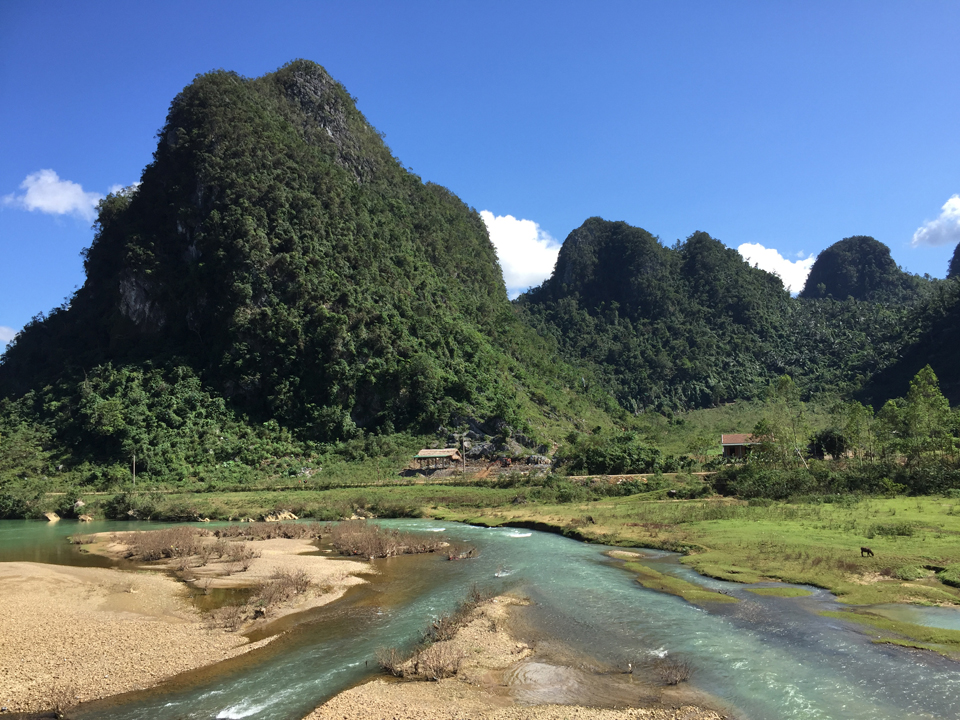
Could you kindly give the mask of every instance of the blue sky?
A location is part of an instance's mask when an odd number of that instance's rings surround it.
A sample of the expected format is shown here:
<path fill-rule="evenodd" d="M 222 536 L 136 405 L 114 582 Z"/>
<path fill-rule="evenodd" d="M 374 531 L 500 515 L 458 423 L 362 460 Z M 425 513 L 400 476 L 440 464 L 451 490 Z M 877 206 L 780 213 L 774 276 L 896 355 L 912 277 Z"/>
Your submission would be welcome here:
<path fill-rule="evenodd" d="M 0 344 L 36 314 L 60 304 L 84 280 L 79 252 L 92 238 L 90 207 L 112 187 L 135 183 L 150 158 L 170 101 L 196 74 L 223 67 L 253 78 L 300 56 L 320 63 L 357 98 L 360 110 L 382 132 L 397 158 L 425 179 L 447 186 L 487 218 L 513 293 L 549 274 L 559 241 L 591 215 L 623 221 L 648 229 L 668 245 L 701 229 L 799 282 L 815 254 L 842 237 L 864 233 L 886 243 L 904 269 L 943 278 L 960 229 L 960 176 L 959 3 L 953 2 L 401 2 L 45 2 L 0 4 Z"/>

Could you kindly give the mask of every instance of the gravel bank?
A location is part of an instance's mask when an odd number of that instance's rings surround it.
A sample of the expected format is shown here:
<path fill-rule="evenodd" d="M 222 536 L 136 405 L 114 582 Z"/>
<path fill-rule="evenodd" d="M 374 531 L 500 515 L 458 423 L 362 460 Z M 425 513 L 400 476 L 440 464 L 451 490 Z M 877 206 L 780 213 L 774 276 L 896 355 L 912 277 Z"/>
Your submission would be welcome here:
<path fill-rule="evenodd" d="M 516 672 L 526 666 L 545 667 L 534 660 L 534 650 L 511 636 L 506 628 L 510 609 L 521 601 L 501 596 L 475 609 L 470 622 L 457 633 L 453 640 L 442 643 L 463 654 L 464 661 L 456 677 L 436 682 L 403 682 L 379 679 L 341 693 L 316 709 L 304 720 L 374 720 L 379 718 L 394 720 L 565 720 L 573 717 L 588 720 L 723 720 L 724 715 L 685 702 L 684 692 L 669 688 L 662 695 L 663 704 L 652 707 L 606 708 L 567 704 L 524 704 L 517 699 L 525 694 L 514 684 L 517 677 L 531 678 L 535 673 Z M 553 677 L 564 677 L 573 668 L 557 667 Z M 601 690 L 605 679 L 598 680 Z"/>
<path fill-rule="evenodd" d="M 243 635 L 209 627 L 190 603 L 187 586 L 158 571 L 171 563 L 150 564 L 151 570 L 133 572 L 99 568 L 83 568 L 20 562 L 0 564 L 0 673 L 0 707 L 9 712 L 33 712 L 50 709 L 58 696 L 81 702 L 152 686 L 174 675 L 242 654 L 270 640 L 250 644 Z M 261 553 L 245 571 L 223 576 L 218 562 L 193 571 L 195 583 L 218 587 L 253 585 L 270 579 L 276 571 L 305 571 L 312 582 L 309 590 L 284 605 L 271 607 L 267 617 L 246 624 L 241 631 L 270 632 L 269 623 L 282 616 L 320 606 L 339 598 L 350 585 L 364 582 L 352 573 L 371 571 L 367 564 L 304 554 L 317 552 L 309 540 L 274 539 L 252 543 Z M 102 554 L 121 556 L 122 546 L 111 541 L 109 550 L 100 547 Z"/>
<path fill-rule="evenodd" d="M 165 576 L 95 568 L 77 568 L 34 563 L 0 563 L 0 660 L 0 706 L 10 711 L 28 712 L 49 709 L 56 694 L 68 692 L 74 700 L 84 701 L 151 686 L 176 674 L 240 654 L 251 647 L 243 637 L 205 629 L 179 583 Z"/>

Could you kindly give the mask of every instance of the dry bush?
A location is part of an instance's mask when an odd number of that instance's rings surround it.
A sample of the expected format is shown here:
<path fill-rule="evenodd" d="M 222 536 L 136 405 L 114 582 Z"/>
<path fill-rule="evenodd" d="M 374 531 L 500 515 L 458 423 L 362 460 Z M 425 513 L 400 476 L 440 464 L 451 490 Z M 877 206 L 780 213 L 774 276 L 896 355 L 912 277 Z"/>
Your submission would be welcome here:
<path fill-rule="evenodd" d="M 240 542 L 238 543 L 232 543 L 228 549 L 226 554 L 227 560 L 235 565 L 240 567 L 241 571 L 246 571 L 251 565 L 253 560 L 261 556 L 261 552 L 247 547 L 246 543 Z"/>
<path fill-rule="evenodd" d="M 210 627 L 217 628 L 221 628 L 228 631 L 235 631 L 241 627 L 246 619 L 247 615 L 247 610 L 246 606 L 240 605 L 228 605 L 211 611 L 207 616 L 207 622 Z"/>
<path fill-rule="evenodd" d="M 422 680 L 438 680 L 456 676 L 459 672 L 466 655 L 464 651 L 454 647 L 449 642 L 462 627 L 466 625 L 475 609 L 493 595 L 474 586 L 467 598 L 460 605 L 454 613 L 441 616 L 432 622 L 430 626 L 424 633 L 420 643 L 410 658 L 406 659 L 396 648 L 380 648 L 377 652 L 377 659 L 380 667 L 394 676 Z"/>
<path fill-rule="evenodd" d="M 468 623 L 474 610 L 493 596 L 492 592 L 481 589 L 474 585 L 467 597 L 456 609 L 453 613 L 443 615 L 435 619 L 423 635 L 422 644 L 427 644 L 452 639 L 459 629 Z"/>
<path fill-rule="evenodd" d="M 226 540 L 218 537 L 218 539 L 213 543 L 212 548 L 212 552 L 217 555 L 218 559 L 222 559 L 227 553 L 229 549 L 228 544 Z"/>
<path fill-rule="evenodd" d="M 305 593 L 312 583 L 311 579 L 304 569 L 300 569 L 290 575 L 290 581 L 296 594 L 301 594 Z"/>
<path fill-rule="evenodd" d="M 403 677 L 404 673 L 403 666 L 407 661 L 396 647 L 388 647 L 390 648 L 381 647 L 376 650 L 377 661 L 380 667 L 387 672 L 396 677 Z"/>
<path fill-rule="evenodd" d="M 52 712 L 56 718 L 65 718 L 68 711 L 79 704 L 79 697 L 78 692 L 75 686 L 71 684 L 56 685 L 48 691 L 48 701 Z"/>
<path fill-rule="evenodd" d="M 309 576 L 302 568 L 294 572 L 283 570 L 276 570 L 270 579 L 257 585 L 255 594 L 254 605 L 266 612 L 270 607 L 287 602 L 295 596 L 305 593 L 309 588 L 312 582 Z"/>
<path fill-rule="evenodd" d="M 415 655 L 413 667 L 418 676 L 424 679 L 434 681 L 457 676 L 465 657 L 465 652 L 447 643 L 432 644 Z"/>
<path fill-rule="evenodd" d="M 134 533 L 128 541 L 129 548 L 126 557 L 139 559 L 145 561 L 151 561 L 169 558 L 178 558 L 187 557 L 198 554 L 202 545 L 201 537 L 206 533 L 195 528 L 184 526 L 179 526 L 161 530 L 138 532 Z"/>
<path fill-rule="evenodd" d="M 412 554 L 434 552 L 445 547 L 447 543 L 441 538 L 424 536 L 387 529 L 363 520 L 348 520 L 333 525 L 330 530 L 330 539 L 334 547 L 343 554 L 361 556 L 371 558 L 382 558 L 405 554 Z"/>
<path fill-rule="evenodd" d="M 249 540 L 265 540 L 278 538 L 287 539 L 319 539 L 321 535 L 321 526 L 318 522 L 306 523 L 255 522 L 229 526 L 216 529 L 213 534 L 219 538 L 243 538 Z"/>
<path fill-rule="evenodd" d="M 214 553 L 214 549 L 212 545 L 208 543 L 202 543 L 199 549 L 197 564 L 198 567 L 203 567 L 207 565 Z"/>
<path fill-rule="evenodd" d="M 659 660 L 655 663 L 654 668 L 662 683 L 669 686 L 677 685 L 688 680 L 691 674 L 691 666 L 685 661 L 667 657 Z"/>
<path fill-rule="evenodd" d="M 449 615 L 442 615 L 432 622 L 425 636 L 425 640 L 431 642 L 438 642 L 452 639 L 461 625 L 459 618 L 454 613 Z"/>
<path fill-rule="evenodd" d="M 476 547 L 460 542 L 452 542 L 445 550 L 449 561 L 450 560 L 458 560 L 476 557 L 477 553 Z"/>

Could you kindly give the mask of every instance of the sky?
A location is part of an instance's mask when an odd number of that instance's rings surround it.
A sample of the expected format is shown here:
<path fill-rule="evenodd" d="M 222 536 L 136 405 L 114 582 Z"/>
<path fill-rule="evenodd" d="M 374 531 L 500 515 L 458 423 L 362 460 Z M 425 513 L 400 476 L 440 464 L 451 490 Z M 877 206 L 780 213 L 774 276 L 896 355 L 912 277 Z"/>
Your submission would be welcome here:
<path fill-rule="evenodd" d="M 222 67 L 255 78 L 299 57 L 319 62 L 348 89 L 399 160 L 425 180 L 445 185 L 481 214 L 492 234 L 511 297 L 549 276 L 563 238 L 592 216 L 639 225 L 668 245 L 703 230 L 799 290 L 818 252 L 844 237 L 869 234 L 889 246 L 896 261 L 907 271 L 942 278 L 960 234 L 960 41 L 960 2 L 746 2 L 723 1 L 539 2 L 321 2 L 49 2 L 0 1 L 0 347 L 37 314 L 62 304 L 84 280 L 81 252 L 93 239 L 96 201 L 112 190 L 135 183 L 151 157 L 170 102 L 196 75 Z"/>

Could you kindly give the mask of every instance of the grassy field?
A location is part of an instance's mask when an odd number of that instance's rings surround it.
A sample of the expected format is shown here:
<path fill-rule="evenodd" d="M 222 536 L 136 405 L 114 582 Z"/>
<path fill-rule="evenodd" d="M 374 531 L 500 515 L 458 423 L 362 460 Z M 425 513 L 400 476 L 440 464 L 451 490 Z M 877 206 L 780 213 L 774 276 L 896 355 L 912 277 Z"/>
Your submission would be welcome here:
<path fill-rule="evenodd" d="M 466 508 L 434 510 L 431 514 L 443 519 L 495 525 L 513 522 L 539 522 L 576 536 L 612 545 L 660 548 L 687 553 L 683 561 L 704 575 L 740 582 L 774 580 L 825 587 L 843 602 L 853 604 L 900 602 L 960 604 L 960 590 L 940 582 L 936 571 L 960 562 L 960 500 L 935 497 L 850 499 L 832 504 L 750 503 L 727 499 L 665 501 L 638 495 L 589 503 L 501 507 L 477 512 Z M 869 547 L 875 555 L 861 558 L 860 547 Z"/>

